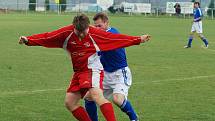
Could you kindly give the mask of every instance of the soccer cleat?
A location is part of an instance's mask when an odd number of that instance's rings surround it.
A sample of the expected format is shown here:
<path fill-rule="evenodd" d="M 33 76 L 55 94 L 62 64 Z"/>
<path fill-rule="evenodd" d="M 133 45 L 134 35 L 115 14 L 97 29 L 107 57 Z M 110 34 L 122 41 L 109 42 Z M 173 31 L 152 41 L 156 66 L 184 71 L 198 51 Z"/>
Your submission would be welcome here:
<path fill-rule="evenodd" d="M 201 47 L 206 49 L 210 46 L 208 44 L 206 45 L 202 45 Z"/>
<path fill-rule="evenodd" d="M 139 121 L 139 119 L 135 119 L 137 120 L 130 120 L 133 121 Z"/>
<path fill-rule="evenodd" d="M 187 45 L 185 46 L 183 47 L 185 48 L 190 48 L 192 47 Z"/>

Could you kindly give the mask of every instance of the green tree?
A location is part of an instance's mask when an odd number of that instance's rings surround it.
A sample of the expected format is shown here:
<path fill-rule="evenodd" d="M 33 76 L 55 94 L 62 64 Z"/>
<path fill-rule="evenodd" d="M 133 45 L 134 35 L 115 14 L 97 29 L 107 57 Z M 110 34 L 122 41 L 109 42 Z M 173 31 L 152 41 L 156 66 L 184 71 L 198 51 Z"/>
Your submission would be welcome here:
<path fill-rule="evenodd" d="M 208 9 L 207 14 L 210 16 L 212 16 L 212 12 L 214 17 L 215 15 L 215 3 L 214 5 L 215 0 L 211 0 L 211 1 L 208 7 L 210 8 Z"/>
<path fill-rule="evenodd" d="M 29 0 L 29 10 L 34 11 L 35 11 L 36 7 L 36 0 Z"/>
<path fill-rule="evenodd" d="M 59 3 L 61 7 L 61 11 L 65 11 L 66 9 L 66 0 L 60 0 Z"/>
<path fill-rule="evenodd" d="M 45 0 L 45 4 L 46 10 L 50 10 L 50 7 L 49 0 Z"/>

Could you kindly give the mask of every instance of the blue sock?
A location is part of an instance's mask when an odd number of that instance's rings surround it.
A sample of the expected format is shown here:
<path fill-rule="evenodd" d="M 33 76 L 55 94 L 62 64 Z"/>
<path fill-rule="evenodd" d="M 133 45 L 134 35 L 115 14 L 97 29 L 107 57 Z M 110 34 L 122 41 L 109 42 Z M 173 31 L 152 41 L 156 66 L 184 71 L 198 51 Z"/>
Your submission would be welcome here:
<path fill-rule="evenodd" d="M 208 45 L 208 40 L 207 42 L 206 38 L 202 38 L 202 42 L 203 41 L 205 45 Z"/>
<path fill-rule="evenodd" d="M 192 42 L 193 38 L 194 37 L 190 36 L 188 41 L 188 45 L 186 46 L 191 47 Z"/>
<path fill-rule="evenodd" d="M 92 121 L 98 121 L 97 107 L 95 102 L 93 101 L 91 101 L 85 100 L 85 106 L 86 110 Z"/>
<path fill-rule="evenodd" d="M 128 100 L 124 100 L 123 103 L 120 108 L 121 108 L 122 111 L 126 113 L 129 117 L 130 120 L 137 120 L 137 116 L 132 106 Z"/>

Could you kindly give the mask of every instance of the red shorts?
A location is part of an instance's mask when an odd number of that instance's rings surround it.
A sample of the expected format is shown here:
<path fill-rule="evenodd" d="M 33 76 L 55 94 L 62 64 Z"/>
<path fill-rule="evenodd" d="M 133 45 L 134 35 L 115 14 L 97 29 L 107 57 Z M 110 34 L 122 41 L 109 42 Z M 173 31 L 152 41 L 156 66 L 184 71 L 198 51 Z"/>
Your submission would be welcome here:
<path fill-rule="evenodd" d="M 95 87 L 102 89 L 103 89 L 103 85 L 102 84 L 104 76 L 104 75 L 103 71 L 97 70 L 88 70 L 90 71 L 79 72 L 75 72 L 71 81 L 70 82 L 69 88 L 67 89 L 67 93 L 70 92 L 75 92 L 79 91 L 81 93 L 82 97 L 85 96 L 85 95 L 90 88 Z"/>

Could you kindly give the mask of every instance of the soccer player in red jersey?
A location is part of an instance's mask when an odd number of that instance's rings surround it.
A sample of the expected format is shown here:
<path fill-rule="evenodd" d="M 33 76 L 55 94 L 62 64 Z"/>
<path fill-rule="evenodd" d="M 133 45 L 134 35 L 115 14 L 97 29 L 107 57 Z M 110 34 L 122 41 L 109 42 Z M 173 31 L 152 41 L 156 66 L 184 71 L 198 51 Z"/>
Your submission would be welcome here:
<path fill-rule="evenodd" d="M 67 90 L 65 101 L 65 105 L 75 118 L 80 121 L 91 121 L 91 120 L 85 109 L 79 104 L 80 98 L 81 100 L 88 90 L 89 94 L 93 100 L 99 105 L 102 113 L 107 121 L 116 121 L 112 104 L 108 100 L 104 98 L 102 90 L 103 69 L 98 52 L 101 51 L 106 51 L 128 46 L 137 45 L 144 42 L 150 40 L 150 35 L 135 36 L 131 36 L 119 34 L 114 34 L 97 29 L 89 25 L 90 23 L 89 19 L 86 15 L 82 14 L 77 16 L 73 20 L 73 24 L 66 26 L 55 31 L 43 33 L 25 37 L 26 36 L 21 36 L 19 40 L 19 44 L 24 44 L 30 46 L 43 46 L 49 48 L 62 48 L 66 50 L 70 54 L 73 67 L 74 73 L 69 86 Z"/>

